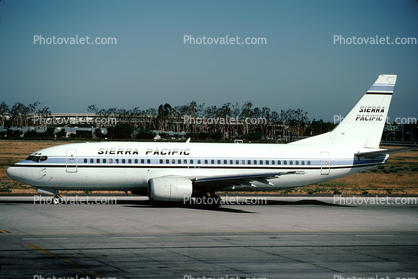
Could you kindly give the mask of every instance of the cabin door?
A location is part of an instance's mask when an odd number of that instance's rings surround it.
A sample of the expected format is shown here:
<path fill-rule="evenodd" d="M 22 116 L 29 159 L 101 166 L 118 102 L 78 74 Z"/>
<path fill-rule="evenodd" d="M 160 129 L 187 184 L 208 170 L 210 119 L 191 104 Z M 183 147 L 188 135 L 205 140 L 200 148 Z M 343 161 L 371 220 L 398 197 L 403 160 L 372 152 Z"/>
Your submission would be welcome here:
<path fill-rule="evenodd" d="M 329 175 L 330 171 L 330 156 L 329 152 L 324 151 L 322 152 L 321 153 L 321 175 Z"/>
<path fill-rule="evenodd" d="M 78 171 L 77 168 L 77 150 L 74 148 L 68 148 L 70 149 L 66 149 L 66 172 L 69 173 L 75 173 Z"/>

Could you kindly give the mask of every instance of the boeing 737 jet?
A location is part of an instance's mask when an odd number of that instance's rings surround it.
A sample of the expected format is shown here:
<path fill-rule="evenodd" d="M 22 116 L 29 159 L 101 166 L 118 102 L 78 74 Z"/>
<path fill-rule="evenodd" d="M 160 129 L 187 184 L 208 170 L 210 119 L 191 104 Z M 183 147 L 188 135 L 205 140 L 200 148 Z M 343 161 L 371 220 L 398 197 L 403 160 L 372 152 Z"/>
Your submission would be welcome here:
<path fill-rule="evenodd" d="M 9 177 L 35 187 L 41 192 L 53 194 L 55 203 L 60 203 L 59 190 L 82 190 L 86 191 L 105 190 L 129 191 L 133 194 L 147 195 L 151 201 L 179 202 L 192 198 L 205 198 L 209 203 L 218 198 L 216 191 L 264 191 L 304 186 L 334 179 L 357 173 L 386 162 L 390 153 L 400 152 L 407 149 L 380 149 L 379 145 L 397 76 L 393 75 L 380 75 L 374 83 L 338 126 L 330 132 L 287 144 L 270 144 L 192 143 L 188 141 L 183 143 L 139 142 L 105 142 L 69 144 L 43 149 L 31 154 L 28 158 L 9 167 L 6 172 Z"/>

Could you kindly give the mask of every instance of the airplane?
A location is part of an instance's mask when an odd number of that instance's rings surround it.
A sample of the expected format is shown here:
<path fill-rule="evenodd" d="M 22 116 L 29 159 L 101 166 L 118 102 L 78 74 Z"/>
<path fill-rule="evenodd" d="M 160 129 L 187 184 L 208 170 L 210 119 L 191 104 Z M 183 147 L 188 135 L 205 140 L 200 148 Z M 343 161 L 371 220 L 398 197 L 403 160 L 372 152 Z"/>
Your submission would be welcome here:
<path fill-rule="evenodd" d="M 85 191 L 108 190 L 130 191 L 132 194 L 148 196 L 152 202 L 183 202 L 190 199 L 203 198 L 204 204 L 219 206 L 221 200 L 216 191 L 265 191 L 305 186 L 331 180 L 360 172 L 385 163 L 391 153 L 404 151 L 411 148 L 380 149 L 379 146 L 397 76 L 381 74 L 338 126 L 329 132 L 286 144 L 220 143 L 193 143 L 189 140 L 180 143 L 160 142 L 106 142 L 68 144 L 47 148 L 33 153 L 23 161 L 18 162 L 7 168 L 6 173 L 9 177 L 37 188 L 39 192 L 53 194 L 53 202 L 57 204 L 61 202 L 60 190 L 81 190 Z"/>

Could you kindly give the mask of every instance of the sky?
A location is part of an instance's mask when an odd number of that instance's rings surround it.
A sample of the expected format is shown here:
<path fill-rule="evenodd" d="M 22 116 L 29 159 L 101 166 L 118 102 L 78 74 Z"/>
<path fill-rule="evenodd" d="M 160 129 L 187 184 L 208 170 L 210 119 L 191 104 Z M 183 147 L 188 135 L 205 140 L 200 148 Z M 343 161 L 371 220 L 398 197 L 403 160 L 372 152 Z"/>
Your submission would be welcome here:
<path fill-rule="evenodd" d="M 129 109 L 136 107 L 141 109 L 156 108 L 161 104 L 184 105 L 193 101 L 219 107 L 228 102 L 242 106 L 247 100 L 257 107 L 267 107 L 276 111 L 300 108 L 308 113 L 309 119 L 333 121 L 335 115 L 345 115 L 363 95 L 380 74 L 397 74 L 398 78 L 389 112 L 391 119 L 398 117 L 418 117 L 418 44 L 395 44 L 395 38 L 418 38 L 418 2 L 414 0 L 392 1 L 309 1 L 242 1 L 113 1 L 78 1 L 42 1 L 2 0 L 0 6 L 0 102 L 5 101 L 11 108 L 17 101 L 27 105 L 38 101 L 55 113 L 74 112 L 87 112 L 88 105 L 96 105 L 99 109 L 114 107 Z M 116 38 L 116 44 L 65 44 L 63 39 L 80 38 L 88 39 L 92 43 L 97 38 Z M 214 44 L 213 39 L 238 38 L 241 44 Z M 377 37 L 390 42 L 383 44 L 365 44 L 364 40 Z M 264 38 L 264 44 L 244 44 L 245 38 Z M 353 37 L 364 38 L 362 44 L 348 44 Z M 212 38 L 212 44 L 197 43 L 204 38 Z M 195 43 L 184 42 L 185 36 L 193 36 Z M 336 37 L 346 39 L 346 43 L 333 42 Z"/>

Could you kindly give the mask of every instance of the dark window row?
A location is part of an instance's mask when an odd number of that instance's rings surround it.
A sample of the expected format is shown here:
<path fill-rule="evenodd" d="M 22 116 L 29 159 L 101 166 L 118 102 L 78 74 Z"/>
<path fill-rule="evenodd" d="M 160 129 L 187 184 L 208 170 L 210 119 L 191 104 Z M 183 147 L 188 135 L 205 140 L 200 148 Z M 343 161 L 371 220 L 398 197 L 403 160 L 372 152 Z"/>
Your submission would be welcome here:
<path fill-rule="evenodd" d="M 311 165 L 311 161 L 299 160 L 237 160 L 233 160 L 207 159 L 197 159 L 196 161 L 197 165 L 203 164 L 207 164 L 240 165 L 303 165 Z M 105 158 L 101 159 L 99 158 L 95 159 L 91 158 L 89 159 L 85 158 L 83 163 L 116 163 L 129 164 L 133 163 L 138 164 L 138 163 L 145 164 L 145 163 L 150 164 L 152 160 L 148 159 L 112 159 L 114 158 L 107 159 Z M 191 159 L 183 159 L 160 159 L 159 162 L 161 164 L 188 164 L 193 165 L 195 160 Z M 40 158 L 45 157 L 45 161 L 47 156 L 43 156 Z M 28 158 L 27 160 L 32 160 Z"/>
<path fill-rule="evenodd" d="M 96 158 L 98 159 L 89 158 L 91 159 L 84 158 L 84 163 L 116 163 L 116 164 L 120 163 L 124 164 L 128 163 L 129 164 L 133 163 L 138 164 L 138 163 L 145 164 L 145 163 L 150 164 L 152 160 L 148 159 L 116 159 L 110 158 L 111 159 L 102 158 L 104 159 Z"/>

